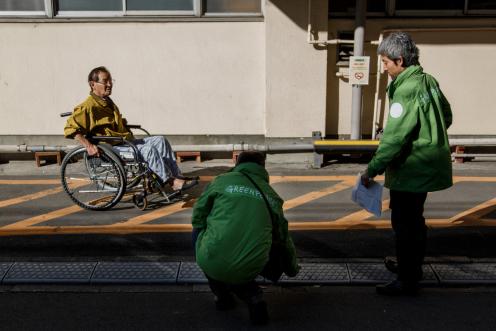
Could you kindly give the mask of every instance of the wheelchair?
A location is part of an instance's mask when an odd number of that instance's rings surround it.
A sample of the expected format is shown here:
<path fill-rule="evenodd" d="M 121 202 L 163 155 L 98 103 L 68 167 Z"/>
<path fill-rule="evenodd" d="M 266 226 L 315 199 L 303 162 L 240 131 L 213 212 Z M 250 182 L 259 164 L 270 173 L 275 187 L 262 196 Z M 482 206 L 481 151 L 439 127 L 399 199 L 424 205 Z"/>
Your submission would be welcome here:
<path fill-rule="evenodd" d="M 132 142 L 120 137 L 104 136 L 85 137 L 91 142 L 96 145 L 99 151 L 99 155 L 89 156 L 85 147 L 79 146 L 67 153 L 64 158 L 61 165 L 61 181 L 64 190 L 75 204 L 87 210 L 108 210 L 120 202 L 124 195 L 132 195 L 132 201 L 135 207 L 141 210 L 147 209 L 151 202 L 159 200 L 163 203 L 168 204 L 179 201 L 186 197 L 181 191 L 175 191 L 161 183 L 160 178 L 149 168 L 147 163 L 142 158 L 136 146 Z M 150 136 L 148 132 L 139 125 L 126 125 L 130 129 L 138 129 Z M 111 145 L 128 146 L 124 151 L 113 149 Z M 198 177 L 180 177 L 185 180 L 198 179 Z M 62 117 L 72 115 L 71 111 L 59 115 Z"/>

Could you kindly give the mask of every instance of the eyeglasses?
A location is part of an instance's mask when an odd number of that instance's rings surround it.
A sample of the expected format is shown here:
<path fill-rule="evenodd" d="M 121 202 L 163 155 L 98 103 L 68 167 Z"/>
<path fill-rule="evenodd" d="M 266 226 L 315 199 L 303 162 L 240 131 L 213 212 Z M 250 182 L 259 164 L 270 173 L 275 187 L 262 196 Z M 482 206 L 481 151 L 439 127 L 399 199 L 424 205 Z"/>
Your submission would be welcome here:
<path fill-rule="evenodd" d="M 105 85 L 113 85 L 115 84 L 115 80 L 113 78 L 112 80 L 99 82 L 100 81 L 95 81 L 95 83 Z"/>

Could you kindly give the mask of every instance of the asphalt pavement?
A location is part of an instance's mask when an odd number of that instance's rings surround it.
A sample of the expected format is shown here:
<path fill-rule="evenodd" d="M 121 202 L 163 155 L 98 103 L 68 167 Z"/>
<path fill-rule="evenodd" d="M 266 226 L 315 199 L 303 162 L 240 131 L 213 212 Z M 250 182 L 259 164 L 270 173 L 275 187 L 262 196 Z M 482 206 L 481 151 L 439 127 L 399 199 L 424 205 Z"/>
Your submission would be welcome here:
<path fill-rule="evenodd" d="M 80 285 L 32 283 L 34 284 L 0 284 L 0 330 L 186 330 L 209 329 L 215 330 L 256 329 L 249 324 L 247 311 L 241 303 L 231 312 L 217 312 L 214 307 L 211 294 L 205 284 L 184 284 Z M 467 330 L 493 330 L 496 320 L 493 307 L 496 303 L 496 288 L 491 281 L 476 283 L 446 283 L 426 284 L 418 296 L 393 298 L 380 296 L 375 293 L 374 282 L 363 283 L 323 285 L 296 284 L 264 285 L 271 319 L 269 325 L 259 329 L 276 330 Z M 124 235 L 116 234 L 51 235 L 9 236 L 0 238 L 0 262 L 8 263 L 31 262 L 185 262 L 194 262 L 189 233 L 145 233 Z M 393 237 L 390 229 L 357 229 L 336 231 L 291 231 L 301 263 L 316 264 L 380 263 L 384 255 L 394 255 Z M 496 263 L 496 227 L 455 227 L 430 229 L 427 250 L 427 263 L 432 265 L 443 263 L 470 265 L 482 265 Z M 309 169 L 307 164 L 268 164 L 270 175 L 354 175 L 365 168 L 366 163 L 329 163 L 324 169 Z M 34 166 L 34 161 L 15 161 L 0 165 L 0 178 L 10 179 L 32 177 L 56 178 L 59 173 L 58 165 L 50 164 L 39 168 Z M 454 164 L 454 173 L 458 176 L 496 176 L 496 162 L 470 162 L 463 164 Z M 184 172 L 202 175 L 214 175 L 230 168 L 231 162 L 215 160 L 201 163 L 187 162 L 180 164 Z"/>

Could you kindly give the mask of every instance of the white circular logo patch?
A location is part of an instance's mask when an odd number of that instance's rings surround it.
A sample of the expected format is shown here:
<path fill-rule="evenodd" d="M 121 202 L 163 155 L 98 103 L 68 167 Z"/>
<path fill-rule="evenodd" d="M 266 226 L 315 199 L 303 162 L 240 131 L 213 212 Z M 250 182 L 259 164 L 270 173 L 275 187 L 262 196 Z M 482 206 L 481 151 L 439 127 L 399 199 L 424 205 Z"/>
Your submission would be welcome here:
<path fill-rule="evenodd" d="M 399 118 L 402 114 L 403 112 L 403 108 L 401 104 L 399 103 L 393 103 L 390 108 L 390 113 L 391 117 L 395 118 Z"/>

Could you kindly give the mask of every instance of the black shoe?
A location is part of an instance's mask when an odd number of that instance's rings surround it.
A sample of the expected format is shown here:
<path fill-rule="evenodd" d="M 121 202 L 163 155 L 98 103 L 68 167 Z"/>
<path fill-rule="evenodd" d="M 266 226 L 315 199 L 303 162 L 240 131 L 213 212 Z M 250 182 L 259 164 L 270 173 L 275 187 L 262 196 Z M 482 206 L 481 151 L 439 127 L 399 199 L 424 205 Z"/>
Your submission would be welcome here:
<path fill-rule="evenodd" d="M 219 311 L 225 311 L 230 310 L 236 307 L 236 301 L 233 296 L 230 294 L 220 298 L 216 296 L 214 300 L 216 308 Z"/>
<path fill-rule="evenodd" d="M 268 323 L 269 319 L 266 302 L 265 301 L 261 301 L 255 304 L 250 304 L 248 305 L 250 320 L 253 325 L 265 325 Z"/>
<path fill-rule="evenodd" d="M 185 181 L 180 189 L 180 191 L 184 191 L 189 189 L 199 184 L 198 180 L 188 180 L 186 181 Z"/>
<path fill-rule="evenodd" d="M 188 176 L 178 175 L 174 178 L 176 178 L 184 180 L 198 180 L 201 178 L 198 176 Z"/>
<path fill-rule="evenodd" d="M 381 295 L 396 296 L 415 296 L 418 292 L 418 282 L 406 281 L 394 280 L 388 283 L 379 285 L 376 286 L 376 292 Z"/>
<path fill-rule="evenodd" d="M 388 270 L 393 273 L 398 274 L 398 266 L 397 261 L 393 258 L 389 257 L 385 257 L 387 258 L 384 258 L 384 264 L 387 270 Z"/>

